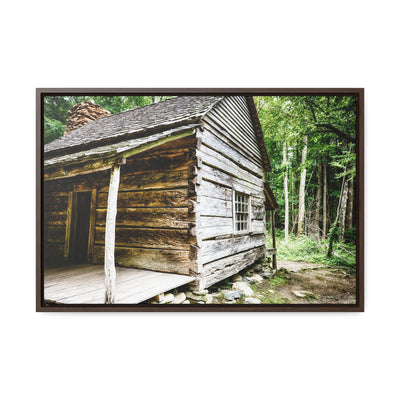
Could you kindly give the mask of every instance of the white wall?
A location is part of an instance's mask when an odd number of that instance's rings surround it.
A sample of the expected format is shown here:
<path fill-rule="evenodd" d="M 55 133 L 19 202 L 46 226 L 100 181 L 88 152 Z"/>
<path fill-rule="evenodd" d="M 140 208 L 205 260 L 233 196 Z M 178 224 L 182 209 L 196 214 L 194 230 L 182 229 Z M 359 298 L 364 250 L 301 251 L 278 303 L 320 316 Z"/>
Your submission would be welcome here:
<path fill-rule="evenodd" d="M 399 76 L 398 42 L 399 32 L 397 2 L 384 0 L 380 2 L 339 0 L 333 3 L 314 1 L 243 1 L 162 2 L 86 1 L 72 0 L 64 3 L 47 1 L 4 2 L 0 27 L 2 42 L 1 83 L 2 191 L 1 364 L 3 368 L 0 396 L 9 399 L 35 398 L 48 399 L 122 399 L 126 398 L 165 399 L 243 398 L 316 399 L 394 398 L 397 388 L 399 350 L 398 301 L 400 270 L 398 251 L 398 212 L 390 214 L 392 206 L 398 208 L 399 186 L 393 174 L 398 171 L 399 137 Z M 346 313 L 194 314 L 38 314 L 34 312 L 35 158 L 35 87 L 366 87 L 366 312 L 362 314 Z"/>

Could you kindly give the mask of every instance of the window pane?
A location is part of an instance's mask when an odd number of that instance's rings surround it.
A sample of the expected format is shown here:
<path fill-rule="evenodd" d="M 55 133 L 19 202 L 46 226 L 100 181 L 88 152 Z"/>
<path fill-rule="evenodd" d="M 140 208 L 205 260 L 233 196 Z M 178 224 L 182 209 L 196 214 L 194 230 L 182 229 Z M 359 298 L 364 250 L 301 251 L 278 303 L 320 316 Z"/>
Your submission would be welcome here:
<path fill-rule="evenodd" d="M 244 231 L 248 230 L 249 222 L 249 195 L 241 193 L 236 192 L 234 197 L 235 201 L 235 216 L 236 222 L 235 227 L 236 231 Z"/>

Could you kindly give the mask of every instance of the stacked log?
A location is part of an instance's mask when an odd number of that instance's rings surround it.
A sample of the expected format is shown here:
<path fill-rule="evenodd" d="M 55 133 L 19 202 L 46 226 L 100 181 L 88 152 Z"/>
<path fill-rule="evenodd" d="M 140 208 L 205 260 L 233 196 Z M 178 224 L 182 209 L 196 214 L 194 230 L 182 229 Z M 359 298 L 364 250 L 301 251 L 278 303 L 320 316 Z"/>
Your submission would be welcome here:
<path fill-rule="evenodd" d="M 68 112 L 66 127 L 64 134 L 65 135 L 78 128 L 91 122 L 103 117 L 111 115 L 111 113 L 100 106 L 95 104 L 91 102 L 82 102 L 70 108 Z"/>

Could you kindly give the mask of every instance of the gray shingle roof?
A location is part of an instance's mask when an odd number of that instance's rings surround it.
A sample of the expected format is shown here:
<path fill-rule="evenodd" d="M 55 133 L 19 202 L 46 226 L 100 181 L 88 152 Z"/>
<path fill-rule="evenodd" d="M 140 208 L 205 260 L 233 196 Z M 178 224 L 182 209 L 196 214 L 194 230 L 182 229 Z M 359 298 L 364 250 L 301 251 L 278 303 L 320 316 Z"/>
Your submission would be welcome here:
<path fill-rule="evenodd" d="M 219 101 L 224 96 L 180 96 L 168 100 L 106 117 L 97 120 L 77 129 L 66 135 L 44 146 L 44 152 L 46 157 L 55 154 L 61 154 L 74 152 L 83 147 L 90 148 L 102 145 L 106 142 L 115 142 L 122 140 L 126 137 L 145 136 L 157 129 L 165 128 L 194 121 L 198 119 Z"/>

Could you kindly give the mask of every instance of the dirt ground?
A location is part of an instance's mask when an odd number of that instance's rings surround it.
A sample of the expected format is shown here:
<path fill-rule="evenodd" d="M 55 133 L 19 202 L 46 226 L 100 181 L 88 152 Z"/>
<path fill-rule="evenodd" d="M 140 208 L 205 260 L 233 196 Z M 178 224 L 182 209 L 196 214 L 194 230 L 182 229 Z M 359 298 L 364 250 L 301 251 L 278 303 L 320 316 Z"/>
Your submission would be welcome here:
<path fill-rule="evenodd" d="M 355 274 L 340 268 L 314 264 L 297 262 L 282 261 L 278 266 L 278 270 L 274 277 L 270 279 L 265 279 L 260 283 L 252 283 L 251 286 L 255 293 L 254 297 L 258 298 L 264 304 L 356 304 L 356 279 Z M 221 296 L 218 302 L 224 303 Z M 237 304 L 243 302 L 238 299 Z M 224 287 L 229 287 L 229 284 Z"/>

